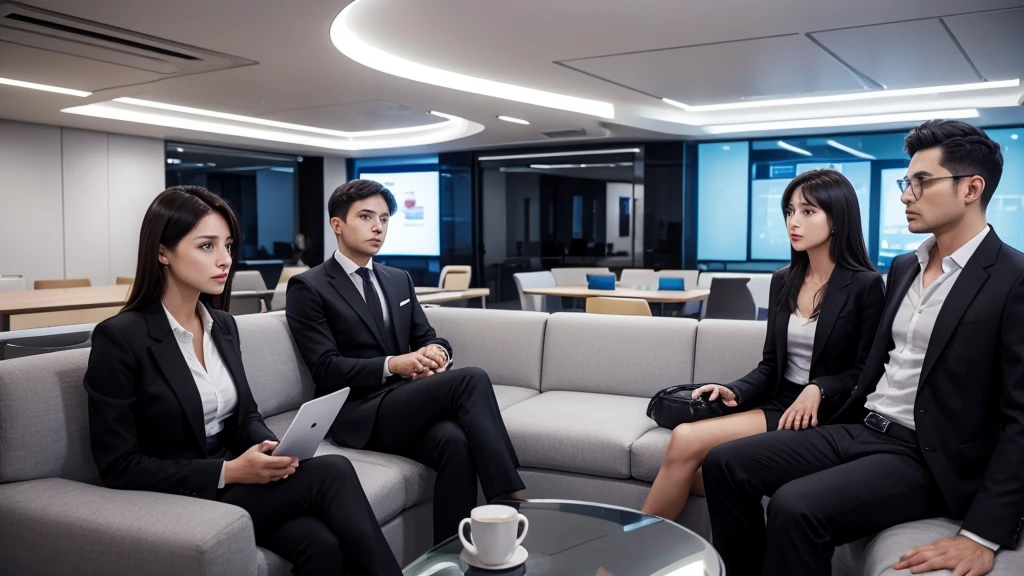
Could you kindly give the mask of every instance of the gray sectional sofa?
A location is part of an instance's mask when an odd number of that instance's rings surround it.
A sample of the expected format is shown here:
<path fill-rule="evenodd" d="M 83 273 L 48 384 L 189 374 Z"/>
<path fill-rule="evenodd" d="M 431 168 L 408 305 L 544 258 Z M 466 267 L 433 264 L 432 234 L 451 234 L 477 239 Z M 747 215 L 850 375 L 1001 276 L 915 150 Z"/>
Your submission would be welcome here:
<path fill-rule="evenodd" d="M 648 398 L 662 387 L 687 382 L 729 381 L 743 374 L 759 360 L 766 325 L 753 322 L 558 314 L 430 307 L 426 312 L 435 329 L 453 343 L 456 366 L 479 366 L 489 372 L 508 429 L 520 459 L 527 497 L 587 500 L 640 509 L 671 435 L 644 416 Z M 89 350 L 74 351 L 0 362 L 0 568 L 1 574 L 144 574 L 273 575 L 289 573 L 289 565 L 271 552 L 255 547 L 248 513 L 229 505 L 180 496 L 111 490 L 100 487 L 89 449 L 86 398 L 82 383 Z M 320 453 L 341 453 L 351 459 L 391 546 L 403 565 L 430 547 L 433 472 L 414 462 L 397 456 L 340 448 L 325 440 Z M 282 435 L 302 402 L 312 397 L 313 383 L 296 350 L 282 312 L 238 317 L 245 370 L 269 427 Z M 840 548 L 834 559 L 836 575 L 881 575 L 906 549 L 956 532 L 955 523 L 939 519 L 892 528 L 879 536 Z M 709 526 L 704 498 L 693 497 L 680 522 L 708 538 Z M 1024 574 L 1024 553 L 1000 552 L 996 575 Z"/>

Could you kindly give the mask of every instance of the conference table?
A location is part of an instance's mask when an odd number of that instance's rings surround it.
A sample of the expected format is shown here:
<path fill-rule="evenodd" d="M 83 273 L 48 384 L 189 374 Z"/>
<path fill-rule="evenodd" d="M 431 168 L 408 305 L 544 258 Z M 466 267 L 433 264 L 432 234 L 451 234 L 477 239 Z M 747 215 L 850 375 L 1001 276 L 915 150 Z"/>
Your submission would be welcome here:
<path fill-rule="evenodd" d="M 524 294 L 583 299 L 594 297 L 607 297 L 639 299 L 657 303 L 684 303 L 702 301 L 707 299 L 710 293 L 710 289 L 693 289 L 681 291 L 663 290 L 642 290 L 630 288 L 617 288 L 613 290 L 600 290 L 590 289 L 586 286 L 555 286 L 551 287 L 529 288 L 523 289 Z"/>
<path fill-rule="evenodd" d="M 468 300 L 476 298 L 481 298 L 481 308 L 486 310 L 486 299 L 490 294 L 490 289 L 486 288 L 471 288 L 463 290 L 446 290 L 432 291 L 429 293 L 420 293 L 419 289 L 416 290 L 418 301 L 422 304 L 437 304 L 448 303 L 463 300 Z"/>
<path fill-rule="evenodd" d="M 11 316 L 27 314 L 93 309 L 119 306 L 124 305 L 131 285 L 107 285 L 101 286 L 23 291 L 19 292 L 0 293 L 0 332 L 9 331 Z"/>

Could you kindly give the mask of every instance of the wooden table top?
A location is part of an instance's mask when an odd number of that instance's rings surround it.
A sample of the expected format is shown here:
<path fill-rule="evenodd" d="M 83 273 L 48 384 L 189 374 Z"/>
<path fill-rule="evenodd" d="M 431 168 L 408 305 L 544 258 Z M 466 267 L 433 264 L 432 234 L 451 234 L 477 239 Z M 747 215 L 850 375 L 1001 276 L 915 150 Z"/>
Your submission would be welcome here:
<path fill-rule="evenodd" d="M 485 298 L 491 294 L 489 288 L 470 288 L 470 289 L 455 291 L 444 291 L 428 294 L 418 295 L 418 299 L 421 304 L 434 304 L 479 298 Z"/>
<path fill-rule="evenodd" d="M 50 312 L 119 306 L 125 304 L 131 285 L 107 285 L 87 287 L 40 290 L 0 293 L 0 314 L 6 315 Z"/>
<path fill-rule="evenodd" d="M 446 291 L 442 288 L 436 287 L 424 287 L 416 286 L 415 289 L 415 293 L 419 295 L 432 294 Z"/>
<path fill-rule="evenodd" d="M 592 290 L 584 286 L 555 286 L 557 287 L 531 288 L 522 290 L 525 294 L 575 298 L 608 297 L 642 299 L 649 302 L 672 303 L 682 303 L 706 300 L 710 293 L 710 289 L 693 289 L 684 291 L 652 290 L 642 290 L 627 288 L 617 288 L 613 290 Z"/>

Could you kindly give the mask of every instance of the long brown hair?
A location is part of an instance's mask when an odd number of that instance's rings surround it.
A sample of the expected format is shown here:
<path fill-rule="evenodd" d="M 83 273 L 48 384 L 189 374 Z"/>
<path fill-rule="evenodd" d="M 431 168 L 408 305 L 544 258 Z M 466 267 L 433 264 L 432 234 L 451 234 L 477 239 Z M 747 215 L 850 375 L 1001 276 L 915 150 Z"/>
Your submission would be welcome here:
<path fill-rule="evenodd" d="M 188 233 L 196 227 L 202 218 L 212 213 L 217 213 L 223 216 L 228 225 L 235 246 L 241 246 L 240 228 L 237 218 L 228 204 L 222 199 L 200 186 L 174 186 L 160 193 L 149 206 L 141 227 L 135 281 L 122 312 L 144 308 L 161 299 L 167 282 L 166 271 L 158 258 L 160 245 L 173 250 Z M 229 307 L 231 286 L 235 270 L 234 260 L 221 295 L 201 294 L 199 300 L 215 309 L 227 311 Z"/>

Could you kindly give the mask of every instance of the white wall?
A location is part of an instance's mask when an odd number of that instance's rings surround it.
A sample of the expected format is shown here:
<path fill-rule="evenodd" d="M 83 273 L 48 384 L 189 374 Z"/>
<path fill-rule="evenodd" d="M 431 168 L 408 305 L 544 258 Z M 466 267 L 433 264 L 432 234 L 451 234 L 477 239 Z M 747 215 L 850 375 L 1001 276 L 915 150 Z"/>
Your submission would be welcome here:
<path fill-rule="evenodd" d="M 346 163 L 346 159 L 341 157 L 324 156 L 324 198 L 323 202 L 324 224 L 324 260 L 331 258 L 338 245 L 333 231 L 330 226 L 327 211 L 327 204 L 332 194 L 337 187 L 348 181 Z"/>
<path fill-rule="evenodd" d="M 607 182 L 606 211 L 606 242 L 613 244 L 615 252 L 624 251 L 631 255 L 635 252 L 639 255 L 642 251 L 644 230 L 643 225 L 643 202 L 644 188 L 642 184 L 633 185 L 629 183 L 615 182 Z M 619 237 L 619 197 L 632 197 L 630 223 L 630 236 L 626 237 Z M 634 248 L 630 247 L 630 237 L 634 240 Z"/>
<path fill-rule="evenodd" d="M 29 289 L 36 279 L 89 278 L 94 285 L 112 284 L 116 276 L 134 276 L 141 222 L 149 203 L 165 187 L 164 143 L 160 140 L 20 123 L 0 121 L 0 273 L 24 274 Z"/>

